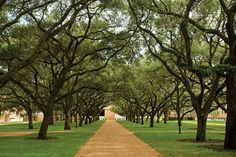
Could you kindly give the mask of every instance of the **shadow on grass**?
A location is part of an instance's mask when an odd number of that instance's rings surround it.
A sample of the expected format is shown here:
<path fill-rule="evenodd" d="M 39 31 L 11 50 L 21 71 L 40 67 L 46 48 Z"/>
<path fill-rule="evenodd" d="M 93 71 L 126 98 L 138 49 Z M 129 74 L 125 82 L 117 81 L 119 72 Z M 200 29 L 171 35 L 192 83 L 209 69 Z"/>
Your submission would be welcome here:
<path fill-rule="evenodd" d="M 46 137 L 48 138 L 44 140 L 59 140 L 61 138 L 57 137 L 53 137 L 49 136 L 50 137 Z M 29 140 L 33 140 L 44 141 L 42 140 L 38 140 L 37 137 L 27 137 L 24 139 Z"/>
<path fill-rule="evenodd" d="M 186 129 L 193 130 L 197 130 L 197 128 L 188 128 Z M 215 130 L 217 129 L 211 128 L 207 128 L 207 130 Z"/>
<path fill-rule="evenodd" d="M 223 140 L 215 139 L 208 139 L 205 141 L 197 141 L 194 139 L 178 139 L 175 141 L 184 142 L 197 143 L 220 143 L 225 142 Z"/>
<path fill-rule="evenodd" d="M 217 145 L 211 144 L 213 145 L 208 145 L 202 146 L 200 147 L 205 147 L 211 150 L 223 152 L 231 152 L 235 153 L 236 156 L 236 150 L 226 149 L 225 150 L 223 145 Z"/>

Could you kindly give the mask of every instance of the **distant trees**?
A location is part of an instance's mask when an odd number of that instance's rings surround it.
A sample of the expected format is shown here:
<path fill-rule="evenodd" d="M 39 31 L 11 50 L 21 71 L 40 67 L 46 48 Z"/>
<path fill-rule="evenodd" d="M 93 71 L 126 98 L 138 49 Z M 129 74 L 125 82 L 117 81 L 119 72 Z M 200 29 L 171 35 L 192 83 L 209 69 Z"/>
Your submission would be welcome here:
<path fill-rule="evenodd" d="M 175 90 L 174 81 L 172 85 L 172 77 L 163 69 L 161 65 L 153 61 L 149 61 L 146 59 L 141 59 L 137 64 L 129 65 L 124 67 L 125 71 L 120 74 L 120 78 L 116 80 L 117 82 L 115 91 L 118 96 L 118 100 L 115 101 L 124 111 L 127 115 L 129 120 L 131 120 L 134 122 L 141 122 L 143 125 L 144 117 L 146 114 L 150 119 L 150 127 L 154 127 L 154 118 L 157 114 L 161 116 L 165 110 L 167 105 L 174 93 L 176 89 Z M 163 82 L 168 82 L 168 84 L 164 84 Z"/>
<path fill-rule="evenodd" d="M 28 121 L 28 129 L 32 129 L 34 128 L 33 125 L 34 117 L 36 109 L 36 107 L 33 103 L 32 99 L 25 93 L 23 91 L 12 84 L 7 84 L 9 85 L 5 86 L 4 90 L 1 90 L 1 106 L 0 104 L 1 108 L 2 111 L 14 109 L 12 108 L 21 108 L 25 110 L 27 115 Z M 24 118 L 26 118 L 25 116 Z"/>
<path fill-rule="evenodd" d="M 178 122 L 179 134 L 181 134 L 182 121 L 185 115 L 193 111 L 194 111 L 191 104 L 190 103 L 190 98 L 183 85 L 178 80 L 175 82 L 176 86 L 176 91 L 171 98 L 170 102 L 171 106 L 171 107 L 176 113 Z"/>

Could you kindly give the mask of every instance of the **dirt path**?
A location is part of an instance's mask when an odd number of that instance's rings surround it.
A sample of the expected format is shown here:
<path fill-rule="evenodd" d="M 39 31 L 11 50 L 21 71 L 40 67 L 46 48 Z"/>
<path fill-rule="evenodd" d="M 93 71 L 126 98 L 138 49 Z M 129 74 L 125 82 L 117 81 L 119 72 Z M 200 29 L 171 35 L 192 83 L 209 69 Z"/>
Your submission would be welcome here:
<path fill-rule="evenodd" d="M 86 144 L 74 157 L 161 157 L 161 155 L 148 145 L 143 142 L 122 126 L 120 124 L 113 120 L 107 120 L 105 123 Z"/>
<path fill-rule="evenodd" d="M 31 132 L 0 132 L 0 137 L 12 137 L 23 136 L 28 135 L 33 133 Z"/>
<path fill-rule="evenodd" d="M 11 137 L 24 136 L 29 135 L 34 133 L 38 133 L 36 132 L 0 132 L 0 137 Z M 48 131 L 48 133 L 69 133 L 74 131 L 71 130 L 61 130 L 57 131 Z"/>

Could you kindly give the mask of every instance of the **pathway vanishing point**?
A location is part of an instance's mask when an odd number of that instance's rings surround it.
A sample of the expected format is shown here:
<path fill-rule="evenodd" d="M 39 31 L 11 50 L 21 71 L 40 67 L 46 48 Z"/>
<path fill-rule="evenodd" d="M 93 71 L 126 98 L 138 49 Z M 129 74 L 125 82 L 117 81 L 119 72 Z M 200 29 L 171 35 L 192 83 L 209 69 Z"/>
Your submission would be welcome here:
<path fill-rule="evenodd" d="M 160 153 L 157 152 L 147 144 L 146 144 L 135 136 L 132 132 L 129 131 L 114 120 L 107 120 L 103 125 L 89 140 L 82 148 L 74 157 L 162 157 Z"/>

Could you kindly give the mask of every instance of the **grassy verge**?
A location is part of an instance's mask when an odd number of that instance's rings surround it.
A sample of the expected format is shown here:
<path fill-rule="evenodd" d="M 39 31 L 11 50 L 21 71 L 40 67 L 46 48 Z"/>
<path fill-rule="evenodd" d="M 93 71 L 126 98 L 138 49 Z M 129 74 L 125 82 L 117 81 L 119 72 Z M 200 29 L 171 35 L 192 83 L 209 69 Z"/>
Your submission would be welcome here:
<path fill-rule="evenodd" d="M 62 132 L 49 132 L 47 137 L 51 137 L 51 140 L 42 141 L 34 139 L 37 135 L 38 130 L 40 123 L 35 124 L 36 129 L 33 130 L 34 133 L 30 135 L 18 137 L 0 137 L 0 156 L 3 157 L 60 157 L 73 157 L 74 155 L 82 145 L 86 143 L 86 142 L 103 123 L 103 121 L 100 121 L 84 126 L 81 128 L 74 128 L 70 131 Z M 27 132 L 27 124 L 12 124 L 0 126 L 0 132 L 9 132 L 14 131 Z M 63 131 L 63 122 L 56 122 L 55 125 L 49 127 L 49 131 Z"/>
<path fill-rule="evenodd" d="M 179 139 L 194 139 L 196 134 L 196 121 L 183 121 L 183 130 L 182 134 L 178 134 L 177 121 L 170 121 L 166 124 L 161 123 L 156 125 L 153 129 L 148 127 L 149 124 L 143 125 L 137 124 L 130 122 L 125 121 L 121 121 L 120 123 L 135 134 L 138 137 L 146 143 L 150 145 L 166 157 L 223 157 L 236 157 L 236 152 L 217 151 L 206 148 L 207 145 L 223 145 L 223 142 L 216 142 L 218 143 L 213 142 L 199 143 L 188 142 L 184 142 L 176 141 Z M 224 122 L 216 121 L 209 121 L 207 129 L 207 138 L 211 139 L 224 140 Z"/>

